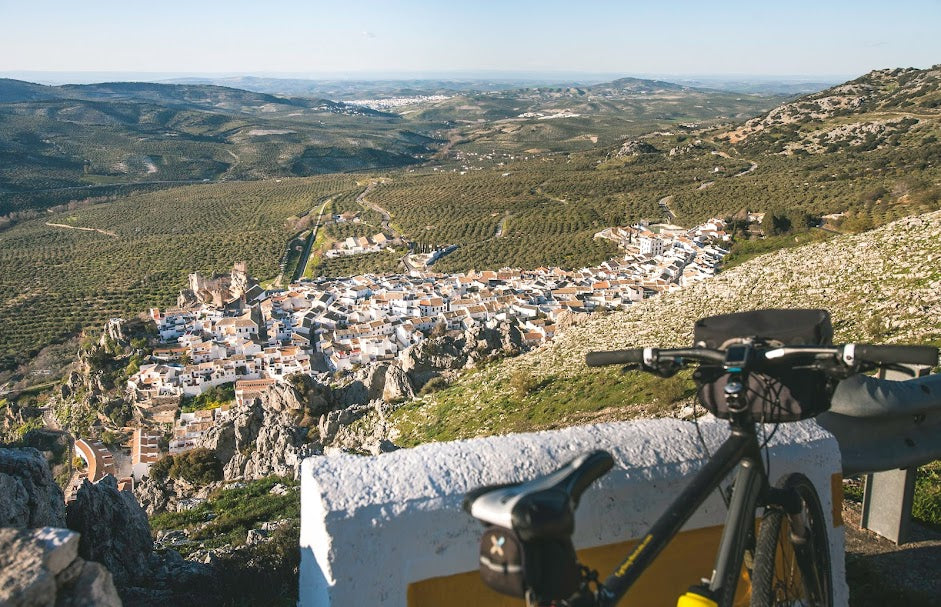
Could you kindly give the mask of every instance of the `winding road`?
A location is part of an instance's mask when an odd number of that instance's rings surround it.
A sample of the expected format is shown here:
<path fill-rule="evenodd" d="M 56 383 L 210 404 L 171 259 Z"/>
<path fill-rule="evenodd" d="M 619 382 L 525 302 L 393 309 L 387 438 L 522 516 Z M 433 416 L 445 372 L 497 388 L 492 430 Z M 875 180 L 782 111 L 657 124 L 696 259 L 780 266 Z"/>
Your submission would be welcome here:
<path fill-rule="evenodd" d="M 676 220 L 676 215 L 671 209 L 669 205 L 674 198 L 673 194 L 668 196 L 664 197 L 657 202 L 659 206 L 663 212 L 669 219 L 671 223 Z"/>
<path fill-rule="evenodd" d="M 367 195 L 374 190 L 376 186 L 383 182 L 379 180 L 372 180 L 366 187 L 356 198 L 356 202 L 365 208 L 372 210 L 380 214 L 383 218 L 381 225 L 382 230 L 390 233 L 393 238 L 401 238 L 401 236 L 391 225 L 391 214 L 385 209 L 377 204 L 366 199 Z"/>

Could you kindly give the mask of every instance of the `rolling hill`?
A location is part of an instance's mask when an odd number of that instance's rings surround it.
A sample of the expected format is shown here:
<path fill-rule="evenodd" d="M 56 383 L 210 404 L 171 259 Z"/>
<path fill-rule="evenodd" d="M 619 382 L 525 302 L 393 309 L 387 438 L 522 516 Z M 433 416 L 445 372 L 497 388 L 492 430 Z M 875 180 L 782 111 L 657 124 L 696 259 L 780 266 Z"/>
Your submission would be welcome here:
<path fill-rule="evenodd" d="M 691 124 L 673 119 L 631 123 L 640 133 L 597 142 L 570 133 L 599 118 L 517 119 L 467 128 L 492 131 L 478 139 L 452 142 L 441 161 L 364 175 L 201 184 L 61 206 L 0 230 L 0 274 L 5 297 L 0 304 L 0 343 L 9 366 L 88 325 L 171 301 L 190 271 L 213 272 L 244 258 L 259 278 L 274 278 L 286 244 L 303 233 L 297 218 L 328 199 L 335 210 L 362 212 L 366 224 L 324 230 L 333 235 L 372 235 L 379 207 L 390 214 L 392 228 L 420 246 L 455 244 L 459 247 L 434 266 L 443 272 L 516 266 L 556 265 L 571 268 L 593 265 L 617 253 L 612 244 L 592 238 L 604 227 L 664 218 L 659 201 L 667 197 L 676 222 L 689 225 L 712 216 L 740 216 L 744 210 L 769 213 L 772 221 L 762 228 L 774 238 L 743 242 L 734 256 L 740 261 L 766 250 L 827 238 L 830 233 L 806 226 L 823 215 L 836 214 L 827 227 L 854 232 L 941 207 L 941 125 L 934 105 L 938 70 L 897 70 L 870 74 L 843 86 L 868 87 L 865 102 L 833 114 L 814 116 L 808 107 L 842 88 L 781 105 L 738 126 Z M 0 105 L 0 117 L 13 106 L 27 116 L 40 112 L 32 126 L 3 141 L 13 165 L 0 164 L 0 176 L 19 175 L 22 181 L 104 179 L 100 174 L 87 174 L 71 160 L 96 145 L 102 159 L 92 166 L 124 164 L 128 172 L 108 177 L 118 182 L 158 167 L 158 174 L 225 176 L 262 177 L 265 172 L 312 172 L 411 161 L 433 144 L 410 117 L 329 114 L 370 145 L 321 147 L 303 139 L 319 127 L 341 140 L 340 132 L 310 123 L 261 120 L 258 109 L 227 113 L 207 112 L 209 104 L 232 104 L 230 89 L 210 88 L 199 93 L 171 87 L 183 109 L 170 109 L 143 101 L 54 99 Z M 804 128 L 833 131 L 843 124 L 871 123 L 890 111 L 898 122 L 919 114 L 906 128 L 872 142 L 851 140 L 834 148 L 800 152 Z M 595 104 L 606 90 L 635 90 L 635 103 L 650 109 L 683 99 L 683 88 L 626 81 L 601 86 Z M 353 273 L 391 265 L 395 260 L 365 256 L 325 265 L 316 271 Z M 542 104 L 571 103 L 587 89 L 572 87 L 525 92 Z M 560 149 L 560 153 L 493 153 L 503 135 L 511 147 L 538 145 L 537 137 Z M 83 96 L 129 95 L 128 87 L 104 84 Z M 74 95 L 17 83 L 17 95 Z M 43 192 L 42 205 L 69 201 L 77 192 L 63 189 L 61 199 Z M 782 129 L 777 117 L 802 112 L 798 127 Z M 402 152 L 384 148 L 383 138 L 394 135 Z M 253 93 L 242 98 L 246 107 L 269 98 Z M 131 151 L 118 158 L 108 156 L 126 144 Z M 268 128 L 295 131 L 278 135 L 258 133 Z M 10 133 L 10 120 L 0 120 L 0 133 Z M 747 128 L 751 132 L 734 141 L 730 133 Z M 56 163 L 73 162 L 71 172 L 58 170 Z M 611 109 L 604 115 L 625 122 L 625 117 Z M 146 96 L 167 89 L 146 85 Z M 376 182 L 362 201 L 361 195 L 369 182 Z M 144 137 L 142 123 L 157 134 Z M 553 131 L 528 131 L 545 124 Z M 44 127 L 69 136 L 47 135 Z"/>
<path fill-rule="evenodd" d="M 44 208 L 71 200 L 114 193 L 127 184 L 151 184 L 163 187 L 189 182 L 295 176 L 403 166 L 416 162 L 431 151 L 434 139 L 412 131 L 395 115 L 329 100 L 284 98 L 223 87 L 127 83 L 51 87 L 0 79 L 0 215 L 35 208 Z"/>

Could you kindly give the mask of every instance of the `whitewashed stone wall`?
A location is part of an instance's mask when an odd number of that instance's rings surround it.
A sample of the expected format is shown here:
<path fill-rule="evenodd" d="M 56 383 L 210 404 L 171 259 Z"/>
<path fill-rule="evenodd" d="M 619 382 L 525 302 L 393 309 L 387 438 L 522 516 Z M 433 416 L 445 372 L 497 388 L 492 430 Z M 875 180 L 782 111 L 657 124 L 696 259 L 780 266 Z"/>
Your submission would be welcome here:
<path fill-rule="evenodd" d="M 701 466 L 704 454 L 692 423 L 666 419 L 616 423 L 426 445 L 371 457 L 345 455 L 307 458 L 302 466 L 302 494 L 300 606 L 405 605 L 407 585 L 421 580 L 475 570 L 481 525 L 459 509 L 465 491 L 484 484 L 524 480 L 549 471 L 578 455 L 594 449 L 606 449 L 615 456 L 615 467 L 585 493 L 578 511 L 574 541 L 578 549 L 617 543 L 640 537 Z M 840 453 L 835 439 L 812 421 L 782 425 L 771 440 L 771 482 L 795 470 L 807 474 L 817 488 L 825 514 L 832 512 L 831 475 L 840 472 Z M 843 527 L 830 528 L 836 605 L 846 604 L 848 594 L 845 582 Z M 685 530 L 721 525 L 727 510 L 718 495 L 713 495 L 686 525 Z M 710 452 L 714 451 L 728 434 L 728 423 L 712 420 L 699 423 Z"/>

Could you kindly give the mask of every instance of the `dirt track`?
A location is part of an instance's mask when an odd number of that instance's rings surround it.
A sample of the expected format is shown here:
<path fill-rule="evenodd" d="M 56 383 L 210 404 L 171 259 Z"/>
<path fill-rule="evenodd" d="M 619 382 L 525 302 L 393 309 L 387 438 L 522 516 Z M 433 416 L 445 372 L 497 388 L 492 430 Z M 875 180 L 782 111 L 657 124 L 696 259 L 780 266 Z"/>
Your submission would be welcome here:
<path fill-rule="evenodd" d="M 52 227 L 84 231 L 95 232 L 114 238 L 118 238 L 118 234 L 110 231 L 94 228 L 83 227 L 57 223 L 45 222 L 45 225 Z"/>

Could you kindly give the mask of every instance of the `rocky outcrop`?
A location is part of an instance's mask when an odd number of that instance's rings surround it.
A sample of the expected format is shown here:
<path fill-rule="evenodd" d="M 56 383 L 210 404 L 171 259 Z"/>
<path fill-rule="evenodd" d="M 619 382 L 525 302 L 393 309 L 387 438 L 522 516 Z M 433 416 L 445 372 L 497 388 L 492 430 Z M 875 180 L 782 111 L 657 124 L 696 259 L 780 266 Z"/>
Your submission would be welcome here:
<path fill-rule="evenodd" d="M 78 552 L 83 558 L 103 563 L 112 573 L 118 586 L 131 585 L 140 580 L 147 578 L 150 573 L 150 556 L 153 551 L 153 544 L 147 515 L 129 491 L 118 491 L 116 479 L 110 475 L 93 484 L 86 480 L 79 489 L 75 500 L 69 503 L 66 509 L 66 521 L 69 528 L 82 534 Z"/>
<path fill-rule="evenodd" d="M 491 327 L 478 325 L 456 336 L 446 335 L 427 339 L 406 349 L 401 356 L 403 371 L 408 374 L 414 387 L 420 387 L 443 372 L 461 369 L 492 358 L 519 354 L 523 350 L 522 334 L 516 321 L 511 320 L 498 323 Z"/>
<path fill-rule="evenodd" d="M 151 569 L 145 585 L 123 587 L 119 588 L 121 596 L 128 605 L 156 606 L 203 607 L 218 605 L 223 602 L 218 582 L 218 573 L 212 566 L 190 560 L 185 560 L 176 550 L 168 549 L 161 556 L 155 553 L 150 556 L 149 564 Z"/>
<path fill-rule="evenodd" d="M 401 363 L 397 361 L 386 366 L 383 382 L 383 387 L 381 397 L 384 402 L 393 402 L 414 397 L 415 393 L 411 379 L 402 367 Z"/>
<path fill-rule="evenodd" d="M 373 402 L 368 404 L 354 405 L 346 408 L 330 412 L 321 416 L 319 423 L 320 440 L 323 444 L 327 444 L 333 441 L 341 427 L 350 425 L 355 421 L 363 417 L 375 409 Z"/>
<path fill-rule="evenodd" d="M 397 360 L 392 362 L 383 362 L 369 365 L 353 373 L 352 379 L 345 384 L 334 389 L 335 401 L 343 408 L 363 404 L 379 399 L 390 402 L 412 397 L 415 392 L 412 379 L 403 367 L 403 363 Z"/>
<path fill-rule="evenodd" d="M 123 346 L 127 345 L 128 341 L 124 329 L 124 323 L 123 319 L 117 318 L 113 318 L 108 321 L 99 340 L 99 345 L 103 347 L 107 346 L 110 341 Z"/>
<path fill-rule="evenodd" d="M 212 449 L 223 464 L 225 480 L 242 479 L 255 479 L 274 474 L 295 477 L 301 460 L 308 455 L 317 451 L 317 444 L 308 444 L 308 428 L 297 425 L 305 413 L 306 407 L 290 387 L 286 386 L 269 391 L 263 399 L 257 399 L 234 410 L 230 419 L 213 427 L 201 440 L 201 446 Z"/>
<path fill-rule="evenodd" d="M 45 459 L 39 451 L 33 448 L 0 449 L 0 527 L 65 527 L 65 511 L 63 493 L 55 482 Z"/>
<path fill-rule="evenodd" d="M 60 528 L 45 527 L 31 530 L 6 528 L 0 529 L 0 604 L 12 607 L 45 605 L 60 607 L 96 606 L 105 607 L 122 605 L 109 571 L 99 563 L 89 562 L 78 556 L 80 540 L 79 534 Z"/>
<path fill-rule="evenodd" d="M 634 156 L 645 154 L 655 154 L 661 152 L 657 148 L 647 142 L 639 140 L 627 140 L 622 145 L 620 149 L 615 153 L 615 157 Z"/>
<path fill-rule="evenodd" d="M 149 517 L 159 513 L 169 511 L 176 511 L 176 505 L 183 492 L 177 490 L 172 479 L 160 479 L 148 478 L 136 486 L 134 490 L 140 505 Z"/>

